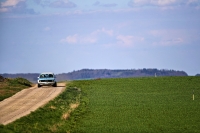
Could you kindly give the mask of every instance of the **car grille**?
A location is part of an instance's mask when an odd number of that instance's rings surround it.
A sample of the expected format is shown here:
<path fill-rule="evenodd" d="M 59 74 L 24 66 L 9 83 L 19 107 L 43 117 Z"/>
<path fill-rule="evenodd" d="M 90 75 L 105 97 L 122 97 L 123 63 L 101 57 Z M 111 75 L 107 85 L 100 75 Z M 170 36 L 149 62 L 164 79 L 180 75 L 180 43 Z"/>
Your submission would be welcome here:
<path fill-rule="evenodd" d="M 40 82 L 53 82 L 53 80 L 40 80 Z"/>

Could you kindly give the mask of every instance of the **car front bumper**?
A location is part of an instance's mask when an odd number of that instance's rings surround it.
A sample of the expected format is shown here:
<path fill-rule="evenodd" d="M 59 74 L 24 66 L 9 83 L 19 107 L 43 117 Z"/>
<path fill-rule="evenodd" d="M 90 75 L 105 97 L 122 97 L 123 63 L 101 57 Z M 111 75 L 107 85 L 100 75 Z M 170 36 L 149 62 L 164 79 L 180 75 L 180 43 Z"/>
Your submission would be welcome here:
<path fill-rule="evenodd" d="M 54 80 L 38 80 L 38 84 L 44 86 L 53 85 L 57 82 Z"/>
<path fill-rule="evenodd" d="M 42 83 L 38 83 L 39 85 L 46 86 L 54 85 L 56 83 L 54 82 L 44 82 Z"/>

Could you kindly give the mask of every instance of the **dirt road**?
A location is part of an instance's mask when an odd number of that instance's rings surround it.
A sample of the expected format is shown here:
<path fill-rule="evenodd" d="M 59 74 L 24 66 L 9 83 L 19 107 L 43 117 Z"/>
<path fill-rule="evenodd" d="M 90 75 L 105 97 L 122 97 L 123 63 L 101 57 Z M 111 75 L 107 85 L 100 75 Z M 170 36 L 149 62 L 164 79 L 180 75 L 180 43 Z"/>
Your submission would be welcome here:
<path fill-rule="evenodd" d="M 30 113 L 32 112 L 30 111 L 34 111 L 41 106 L 45 104 L 49 101 L 56 97 L 57 95 L 63 91 L 65 87 L 65 83 L 58 83 L 58 87 L 44 86 L 40 88 L 34 87 L 28 88 L 30 89 L 25 89 L 19 92 L 13 96 L 9 98 L 4 100 L 5 101 L 0 102 L 0 124 L 4 124 L 5 125 L 17 119 Z"/>

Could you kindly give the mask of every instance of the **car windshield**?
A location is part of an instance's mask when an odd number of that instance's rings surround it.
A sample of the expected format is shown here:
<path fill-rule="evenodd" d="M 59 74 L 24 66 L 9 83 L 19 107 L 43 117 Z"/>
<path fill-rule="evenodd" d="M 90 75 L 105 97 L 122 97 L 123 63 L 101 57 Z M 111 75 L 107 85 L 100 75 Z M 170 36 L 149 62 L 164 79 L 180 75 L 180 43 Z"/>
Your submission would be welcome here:
<path fill-rule="evenodd" d="M 53 78 L 53 74 L 42 74 L 41 73 L 40 78 Z"/>

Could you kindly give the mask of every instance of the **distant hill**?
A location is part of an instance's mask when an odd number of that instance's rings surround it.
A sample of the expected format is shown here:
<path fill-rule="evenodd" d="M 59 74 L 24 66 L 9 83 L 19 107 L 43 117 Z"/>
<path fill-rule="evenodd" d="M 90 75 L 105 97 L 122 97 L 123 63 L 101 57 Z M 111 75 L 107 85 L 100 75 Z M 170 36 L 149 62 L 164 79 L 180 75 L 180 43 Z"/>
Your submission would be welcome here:
<path fill-rule="evenodd" d="M 156 73 L 156 76 L 187 76 L 187 73 L 183 71 L 168 70 L 148 69 L 142 69 L 134 70 L 136 69 L 124 70 L 118 70 L 100 69 L 83 69 L 81 70 L 75 71 L 68 73 L 64 74 L 60 74 L 56 77 L 62 76 L 66 78 L 67 79 L 75 80 L 76 79 L 86 79 L 103 78 L 116 78 L 133 77 L 140 77 L 155 76 Z"/>
<path fill-rule="evenodd" d="M 118 70 L 100 69 L 84 69 L 71 72 L 67 73 L 57 74 L 56 73 L 57 81 L 71 80 L 88 79 L 107 78 L 116 78 L 135 77 L 140 77 L 159 76 L 188 76 L 186 72 L 182 71 L 168 70 L 164 69 L 160 70 L 156 69 L 147 69 L 143 68 L 145 69 L 136 69 Z M 27 79 L 32 82 L 34 83 L 37 82 L 37 78 L 39 75 L 39 73 L 21 73 L 19 74 L 0 74 L 1 75 L 6 78 L 12 78 L 21 77 Z"/>
<path fill-rule="evenodd" d="M 195 76 L 200 76 L 200 74 L 196 74 Z"/>

